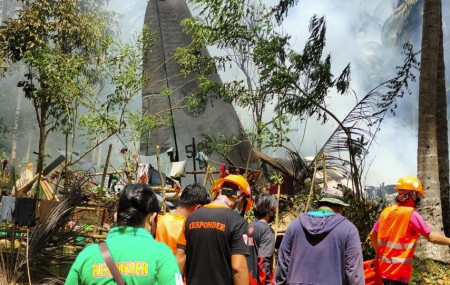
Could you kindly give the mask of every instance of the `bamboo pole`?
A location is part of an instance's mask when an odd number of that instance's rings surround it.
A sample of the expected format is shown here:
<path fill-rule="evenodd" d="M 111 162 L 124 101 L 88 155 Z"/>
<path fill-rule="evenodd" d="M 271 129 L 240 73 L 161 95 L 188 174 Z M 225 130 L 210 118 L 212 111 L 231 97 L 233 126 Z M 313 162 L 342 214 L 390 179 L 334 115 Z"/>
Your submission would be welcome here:
<path fill-rule="evenodd" d="M 316 176 L 317 166 L 317 155 L 314 161 L 314 170 L 313 177 L 311 183 L 310 191 L 307 202 L 305 209 L 305 213 L 307 213 L 309 208 L 309 207 L 312 197 L 314 190 Z"/>
<path fill-rule="evenodd" d="M 157 165 L 159 176 L 161 181 L 162 195 L 162 210 L 163 214 L 166 214 L 166 193 L 164 177 L 163 177 L 160 164 L 160 146 L 158 145 L 157 144 L 156 149 Z"/>
<path fill-rule="evenodd" d="M 125 173 L 127 171 L 121 170 L 116 170 L 118 171 L 107 172 L 106 175 L 115 174 Z M 85 174 L 88 176 L 102 176 L 103 174 L 103 172 L 99 173 L 89 173 Z M 111 164 L 110 165 L 111 167 Z"/>
<path fill-rule="evenodd" d="M 56 183 L 54 183 L 55 187 L 56 185 L 54 193 L 52 200 L 53 199 L 56 197 L 58 190 L 59 184 L 61 181 L 61 172 L 62 174 L 61 170 L 58 174 L 58 178 Z M 50 178 L 49 181 L 51 181 Z M 63 187 L 62 189 L 64 189 Z"/>
<path fill-rule="evenodd" d="M 125 170 L 126 168 L 125 172 L 127 179 L 128 184 L 132 184 L 131 172 L 130 170 L 129 163 L 130 165 L 129 161 L 129 157 L 128 150 L 126 150 L 124 154 L 125 160 Z"/>
<path fill-rule="evenodd" d="M 281 187 L 282 181 L 280 181 L 278 185 L 277 192 L 277 206 L 275 216 L 275 238 L 277 237 L 279 225 L 279 207 L 280 197 Z M 274 253 L 273 260 L 273 270 L 275 273 L 276 269 L 276 256 Z"/>
<path fill-rule="evenodd" d="M 126 175 L 127 171 L 118 172 L 120 171 L 116 169 L 110 161 L 109 166 L 111 166 L 113 168 L 114 172 L 108 174 L 107 172 L 107 175 L 114 174 L 120 175 L 119 176 L 123 181 L 127 180 L 121 175 L 121 173 L 125 173 Z M 137 181 L 137 175 L 135 176 L 136 178 Z"/>
<path fill-rule="evenodd" d="M 26 263 L 28 279 L 30 285 L 32 284 L 31 282 L 31 278 L 29 264 L 29 229 L 27 229 L 27 233 L 26 246 Z"/>
<path fill-rule="evenodd" d="M 196 166 L 196 158 L 197 152 L 195 138 L 192 138 L 193 153 L 192 156 L 193 162 L 194 178 L 194 183 L 197 183 L 197 174 L 194 173 L 197 171 Z"/>
<path fill-rule="evenodd" d="M 208 163 L 206 167 L 206 173 L 203 181 L 203 185 L 205 188 L 209 174 L 210 166 Z"/>
<path fill-rule="evenodd" d="M 2 247 L 0 245 L 0 260 L 2 272 L 7 272 L 6 269 L 5 259 L 3 253 Z M 0 274 L 0 284 L 8 284 L 6 278 L 6 276 L 1 276 Z"/>
<path fill-rule="evenodd" d="M 99 193 L 99 197 L 96 215 L 97 223 L 97 227 L 94 228 L 94 233 L 97 234 L 98 232 L 98 228 L 100 228 L 101 224 L 100 213 L 102 198 L 103 194 L 103 190 L 105 182 L 106 176 L 107 171 L 112 148 L 112 144 L 109 145 L 109 146 L 103 173 L 100 188 Z"/>
<path fill-rule="evenodd" d="M 211 172 L 210 174 L 209 172 L 208 178 L 212 186 L 213 183 L 214 185 L 214 179 Z M 215 171 L 214 173 L 216 173 Z"/>
<path fill-rule="evenodd" d="M 175 188 L 169 187 L 164 187 L 164 189 L 166 192 L 167 195 L 167 192 L 175 192 L 176 190 Z M 162 191 L 163 189 L 163 187 L 159 186 L 153 186 L 151 187 L 153 190 Z"/>
<path fill-rule="evenodd" d="M 16 188 L 16 194 L 18 189 L 17 188 L 15 173 L 15 166 L 12 167 L 11 176 L 12 180 L 15 190 Z"/>
<path fill-rule="evenodd" d="M 12 266 L 14 258 L 15 242 L 16 224 L 17 223 L 13 222 L 12 230 L 11 243 L 11 252 L 9 261 L 10 267 L 10 276 L 13 276 L 14 274 L 13 272 L 15 268 L 15 266 Z"/>
<path fill-rule="evenodd" d="M 58 184 L 50 179 L 46 178 L 45 180 L 49 183 L 54 185 L 60 188 L 63 188 L 63 186 L 59 184 Z"/>
<path fill-rule="evenodd" d="M 208 172 L 204 171 L 186 171 L 185 174 L 205 174 Z M 209 171 L 209 174 L 218 174 L 219 172 L 220 171 L 215 171 L 213 172 Z"/>

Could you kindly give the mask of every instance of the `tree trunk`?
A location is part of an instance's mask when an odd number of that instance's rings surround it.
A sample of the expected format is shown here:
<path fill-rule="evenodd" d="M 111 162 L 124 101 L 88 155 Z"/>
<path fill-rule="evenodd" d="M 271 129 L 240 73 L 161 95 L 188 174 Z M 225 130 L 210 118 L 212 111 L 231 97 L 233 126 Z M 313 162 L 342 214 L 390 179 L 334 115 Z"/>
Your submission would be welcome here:
<path fill-rule="evenodd" d="M 40 124 L 39 127 L 39 137 L 38 156 L 36 170 L 36 174 L 38 174 L 38 181 L 40 181 L 42 172 L 44 167 L 45 151 L 46 135 L 45 124 Z M 40 183 L 37 184 L 36 193 L 36 204 L 39 200 L 40 194 Z"/>
<path fill-rule="evenodd" d="M 449 171 L 448 132 L 447 107 L 445 77 L 445 63 L 444 58 L 443 35 L 442 25 L 439 25 L 439 43 L 437 73 L 437 92 L 436 105 L 437 143 L 438 151 L 439 171 L 440 191 L 442 207 L 442 216 L 447 218 L 443 219 L 445 236 L 450 236 L 450 220 Z M 440 12 L 440 17 L 442 22 L 442 6 Z"/>
<path fill-rule="evenodd" d="M 45 102 L 42 102 L 38 109 L 37 114 L 39 114 L 38 118 L 39 136 L 38 157 L 36 170 L 36 174 L 38 174 L 38 181 L 40 181 L 43 169 L 44 169 L 45 155 L 45 148 L 47 136 L 47 131 L 48 111 L 51 106 L 49 101 Z M 40 201 L 39 200 L 40 194 L 40 182 L 36 190 L 36 202 Z M 40 115 L 39 113 L 40 110 Z"/>
<path fill-rule="evenodd" d="M 49 104 L 41 103 L 41 106 L 37 107 L 35 106 L 37 109 L 38 118 L 39 138 L 38 158 L 37 165 L 36 174 L 40 174 L 43 170 L 45 155 L 45 147 L 47 135 L 47 128 L 46 130 L 47 122 L 47 116 L 48 118 L 47 112 L 49 107 L 51 107 L 47 105 Z"/>
<path fill-rule="evenodd" d="M 15 166 L 17 155 L 17 143 L 18 131 L 20 115 L 23 93 L 23 88 L 18 88 L 17 99 L 17 103 L 15 116 L 13 130 L 12 144 L 11 157 L 11 164 Z M 24 70 L 24 66 L 20 64 L 19 73 L 20 71 L 21 80 L 23 80 Z"/>
<path fill-rule="evenodd" d="M 27 163 L 30 162 L 30 156 L 31 148 L 32 138 L 31 131 L 28 135 L 28 143 L 26 155 L 26 159 L 25 160 Z"/>
<path fill-rule="evenodd" d="M 43 126 L 39 126 L 39 138 L 38 153 L 38 157 L 36 170 L 36 174 L 38 174 L 42 172 L 43 171 L 45 155 L 45 148 L 46 134 L 45 127 Z"/>
<path fill-rule="evenodd" d="M 443 227 L 440 194 L 439 166 L 437 144 L 437 125 L 436 121 L 437 85 L 438 74 L 437 70 L 439 54 L 439 28 L 442 23 L 440 16 L 441 4 L 441 0 L 425 0 L 424 4 L 422 42 L 421 66 L 419 86 L 419 104 L 418 149 L 418 176 L 427 192 L 423 197 L 419 210 L 427 224 L 435 231 L 442 233 Z M 432 244 L 421 238 L 418 243 L 417 254 L 418 258 L 427 258 L 447 262 L 450 260 L 450 252 L 449 248 Z"/>
<path fill-rule="evenodd" d="M 22 96 L 22 89 L 20 88 L 17 95 L 17 103 L 15 116 L 13 128 L 12 142 L 11 157 L 11 162 L 14 166 L 15 165 L 17 156 L 17 145 L 18 131 L 20 114 L 21 108 Z"/>

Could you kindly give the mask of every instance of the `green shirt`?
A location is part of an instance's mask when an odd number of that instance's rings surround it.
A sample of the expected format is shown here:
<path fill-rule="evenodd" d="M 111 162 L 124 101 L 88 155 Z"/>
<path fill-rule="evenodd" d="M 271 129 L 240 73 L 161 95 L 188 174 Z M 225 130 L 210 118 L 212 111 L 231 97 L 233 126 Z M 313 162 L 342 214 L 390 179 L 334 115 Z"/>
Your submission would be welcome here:
<path fill-rule="evenodd" d="M 106 241 L 108 248 L 115 263 L 121 273 L 124 280 L 127 284 L 139 284 L 178 285 L 183 283 L 175 257 L 169 247 L 165 244 L 154 240 L 151 234 L 143 228 L 125 227 L 114 227 L 108 234 Z M 115 284 L 115 283 L 102 257 L 98 244 L 92 244 L 81 251 L 72 266 L 66 280 L 66 284 Z"/>

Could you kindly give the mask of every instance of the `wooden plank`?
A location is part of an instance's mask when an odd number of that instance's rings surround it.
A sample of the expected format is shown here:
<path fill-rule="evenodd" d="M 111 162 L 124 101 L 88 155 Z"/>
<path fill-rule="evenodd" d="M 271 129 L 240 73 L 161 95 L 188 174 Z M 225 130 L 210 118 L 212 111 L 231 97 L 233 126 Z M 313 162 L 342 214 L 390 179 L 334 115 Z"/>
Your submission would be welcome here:
<path fill-rule="evenodd" d="M 65 161 L 65 157 L 62 155 L 60 155 L 43 170 L 43 175 L 44 177 L 48 175 L 49 174 L 64 161 Z"/>
<path fill-rule="evenodd" d="M 47 200 L 49 200 L 49 196 L 51 200 L 51 194 L 49 193 L 47 188 L 43 181 L 40 181 L 40 185 L 42 189 Z"/>
<path fill-rule="evenodd" d="M 54 196 L 54 200 L 59 201 L 59 198 L 54 195 L 54 191 L 48 183 L 48 181 L 46 180 L 41 180 L 41 185 L 44 190 L 44 194 L 46 195 L 47 200 L 52 200 Z"/>
<path fill-rule="evenodd" d="M 16 196 L 19 197 L 25 192 L 29 190 L 32 186 L 38 177 L 40 175 L 36 174 L 33 178 L 26 183 L 26 184 L 16 191 Z"/>
<path fill-rule="evenodd" d="M 101 220 L 100 215 L 101 204 L 103 195 L 103 191 L 105 183 L 106 176 L 110 158 L 112 150 L 112 144 L 109 144 L 109 146 L 103 173 L 99 191 L 98 196 L 98 204 L 96 214 L 97 221 L 96 225 L 97 225 L 94 229 L 94 234 L 98 234 L 98 229 L 101 227 L 103 220 Z"/>
<path fill-rule="evenodd" d="M 121 173 L 125 173 L 125 171 L 121 170 L 117 170 L 119 171 L 107 172 L 106 171 L 106 175 L 117 174 Z M 105 173 L 101 172 L 103 173 L 88 173 L 85 175 L 92 176 L 101 176 Z"/>
<path fill-rule="evenodd" d="M 175 192 L 177 191 L 176 188 L 165 187 L 164 190 L 167 192 Z M 152 189 L 156 191 L 162 191 L 162 187 L 160 186 L 151 186 Z"/>
<path fill-rule="evenodd" d="M 207 172 L 208 171 L 186 171 L 185 174 L 206 174 Z M 219 174 L 219 171 L 215 171 L 213 172 L 208 172 L 210 174 Z"/>
<path fill-rule="evenodd" d="M 46 176 L 65 160 L 64 156 L 61 155 L 58 157 L 43 170 L 43 172 L 42 176 Z M 23 195 L 23 193 L 29 191 L 36 180 L 38 178 L 39 174 L 36 174 L 34 177 L 23 186 L 19 189 L 17 191 L 16 196 L 19 197 L 19 195 Z"/>

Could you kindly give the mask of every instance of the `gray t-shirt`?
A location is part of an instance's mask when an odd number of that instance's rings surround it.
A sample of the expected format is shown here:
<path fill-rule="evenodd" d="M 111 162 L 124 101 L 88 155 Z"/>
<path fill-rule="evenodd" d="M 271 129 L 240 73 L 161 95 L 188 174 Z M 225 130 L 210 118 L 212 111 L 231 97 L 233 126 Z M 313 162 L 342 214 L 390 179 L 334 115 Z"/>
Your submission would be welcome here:
<path fill-rule="evenodd" d="M 250 278 L 256 279 L 259 278 L 260 269 L 264 270 L 266 273 L 265 284 L 271 284 L 271 278 L 273 257 L 275 244 L 275 236 L 273 231 L 271 227 L 266 223 L 262 221 L 255 221 L 248 227 L 247 234 L 247 243 L 250 253 L 247 257 L 247 263 L 250 275 Z M 258 265 L 258 257 L 261 257 L 263 261 L 262 267 L 260 268 Z"/>

